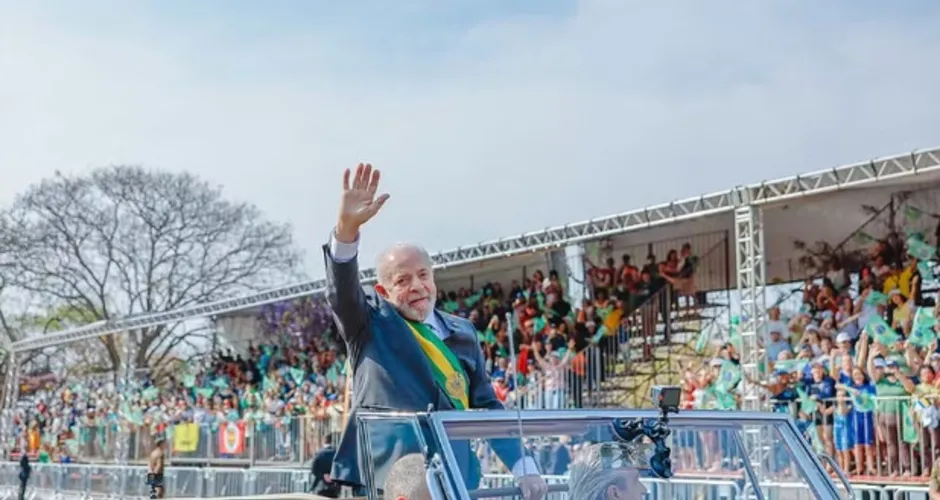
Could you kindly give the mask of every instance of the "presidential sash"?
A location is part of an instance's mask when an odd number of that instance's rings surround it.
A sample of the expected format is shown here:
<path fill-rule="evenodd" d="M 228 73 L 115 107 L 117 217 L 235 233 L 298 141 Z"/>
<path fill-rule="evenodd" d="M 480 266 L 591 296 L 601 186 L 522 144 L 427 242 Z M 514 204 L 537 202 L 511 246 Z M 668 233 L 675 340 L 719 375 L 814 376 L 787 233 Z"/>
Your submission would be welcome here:
<path fill-rule="evenodd" d="M 463 410 L 469 407 L 469 386 L 467 377 L 457 357 L 427 324 L 406 320 L 406 323 L 429 360 L 434 378 L 437 383 L 444 391 L 456 409 Z"/>

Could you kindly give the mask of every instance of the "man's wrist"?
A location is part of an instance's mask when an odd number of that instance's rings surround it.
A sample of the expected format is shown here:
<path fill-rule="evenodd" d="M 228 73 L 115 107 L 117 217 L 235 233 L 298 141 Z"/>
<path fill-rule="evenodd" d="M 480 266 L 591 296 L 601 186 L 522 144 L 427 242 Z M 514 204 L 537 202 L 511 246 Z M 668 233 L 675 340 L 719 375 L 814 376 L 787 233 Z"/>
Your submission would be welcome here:
<path fill-rule="evenodd" d="M 358 240 L 359 228 L 357 227 L 352 227 L 348 224 L 339 221 L 334 229 L 334 236 L 339 243 L 350 244 L 354 243 Z"/>

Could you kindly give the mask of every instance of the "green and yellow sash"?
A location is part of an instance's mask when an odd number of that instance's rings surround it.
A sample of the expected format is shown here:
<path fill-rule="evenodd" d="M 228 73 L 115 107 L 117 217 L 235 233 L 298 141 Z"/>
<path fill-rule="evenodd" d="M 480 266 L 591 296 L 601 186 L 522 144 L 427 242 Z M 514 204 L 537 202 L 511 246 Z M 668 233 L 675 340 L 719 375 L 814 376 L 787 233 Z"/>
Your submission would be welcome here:
<path fill-rule="evenodd" d="M 467 377 L 458 359 L 450 349 L 426 323 L 406 320 L 406 323 L 430 361 L 433 375 L 435 380 L 449 398 L 456 409 L 462 410 L 469 408 L 469 393 Z"/>

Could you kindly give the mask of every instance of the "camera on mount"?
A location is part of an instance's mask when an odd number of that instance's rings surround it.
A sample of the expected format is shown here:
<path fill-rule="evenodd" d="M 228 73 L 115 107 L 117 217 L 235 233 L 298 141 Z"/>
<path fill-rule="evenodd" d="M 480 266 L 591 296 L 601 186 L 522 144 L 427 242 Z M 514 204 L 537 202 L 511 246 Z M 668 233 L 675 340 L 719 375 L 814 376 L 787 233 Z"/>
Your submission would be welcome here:
<path fill-rule="evenodd" d="M 640 437 L 645 436 L 653 443 L 654 451 L 649 460 L 650 470 L 657 476 L 664 479 L 672 477 L 673 473 L 671 467 L 671 450 L 666 444 L 666 440 L 670 434 L 668 426 L 668 413 L 678 413 L 681 400 L 681 388 L 673 386 L 654 386 L 651 392 L 652 400 L 660 410 L 660 415 L 658 419 L 618 419 L 614 421 L 612 426 L 614 434 L 617 440 L 624 444 L 630 444 Z"/>
<path fill-rule="evenodd" d="M 661 411 L 664 416 L 670 413 L 678 413 L 681 400 L 681 388 L 674 386 L 654 386 L 651 391 L 652 400 Z"/>

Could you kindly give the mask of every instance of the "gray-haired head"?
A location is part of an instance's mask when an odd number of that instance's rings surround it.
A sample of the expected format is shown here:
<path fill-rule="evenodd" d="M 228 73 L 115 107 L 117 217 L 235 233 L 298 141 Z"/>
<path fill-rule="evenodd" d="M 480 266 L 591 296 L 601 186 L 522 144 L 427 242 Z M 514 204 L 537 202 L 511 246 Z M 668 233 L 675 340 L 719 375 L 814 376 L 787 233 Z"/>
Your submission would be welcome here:
<path fill-rule="evenodd" d="M 376 272 L 377 276 L 376 293 L 391 303 L 407 320 L 424 321 L 433 311 L 437 293 L 430 255 L 423 247 L 409 243 L 398 243 L 381 252 L 376 259 Z"/>
<path fill-rule="evenodd" d="M 425 459 L 420 453 L 412 453 L 402 457 L 393 464 L 388 473 L 384 485 L 383 494 L 384 500 L 430 500 L 430 494 L 427 483 Z"/>
<path fill-rule="evenodd" d="M 386 248 L 378 254 L 375 260 L 376 276 L 379 281 L 390 279 L 389 273 L 391 265 L 402 257 L 401 256 L 411 253 L 417 254 L 429 268 L 433 263 L 429 253 L 421 246 L 416 244 L 405 242 L 398 242 Z"/>
<path fill-rule="evenodd" d="M 622 462 L 620 450 L 616 447 L 608 444 L 594 444 L 580 450 L 569 467 L 569 498 L 580 500 L 617 500 L 640 499 L 646 493 L 646 489 L 639 481 L 639 470 L 630 464 L 614 462 Z"/>

